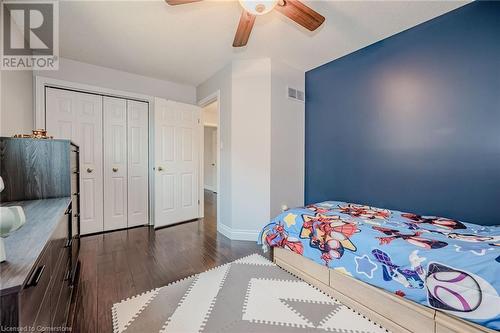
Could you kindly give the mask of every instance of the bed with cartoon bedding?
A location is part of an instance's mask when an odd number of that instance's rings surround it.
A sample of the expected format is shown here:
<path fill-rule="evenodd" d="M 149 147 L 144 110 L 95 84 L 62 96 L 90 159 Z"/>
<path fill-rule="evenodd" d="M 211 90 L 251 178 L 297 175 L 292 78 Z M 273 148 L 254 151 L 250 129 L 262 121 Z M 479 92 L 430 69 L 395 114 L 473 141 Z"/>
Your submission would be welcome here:
<path fill-rule="evenodd" d="M 457 316 L 495 330 L 500 330 L 500 226 L 482 226 L 445 218 L 425 216 L 335 201 L 328 201 L 286 211 L 271 221 L 261 232 L 259 242 L 265 247 L 281 247 L 302 255 L 322 265 L 342 271 L 357 279 L 426 306 Z"/>

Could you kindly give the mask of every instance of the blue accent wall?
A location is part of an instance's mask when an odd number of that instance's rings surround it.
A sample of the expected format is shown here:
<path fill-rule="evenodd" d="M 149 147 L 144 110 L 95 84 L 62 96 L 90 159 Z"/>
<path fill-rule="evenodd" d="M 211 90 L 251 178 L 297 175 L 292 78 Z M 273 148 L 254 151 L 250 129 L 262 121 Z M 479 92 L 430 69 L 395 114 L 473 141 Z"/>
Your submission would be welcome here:
<path fill-rule="evenodd" d="M 500 2 L 475 2 L 362 49 L 306 73 L 306 165 L 305 192 L 306 204 L 326 200 L 341 200 L 430 215 L 437 215 L 460 219 L 467 222 L 487 225 L 500 224 Z"/>

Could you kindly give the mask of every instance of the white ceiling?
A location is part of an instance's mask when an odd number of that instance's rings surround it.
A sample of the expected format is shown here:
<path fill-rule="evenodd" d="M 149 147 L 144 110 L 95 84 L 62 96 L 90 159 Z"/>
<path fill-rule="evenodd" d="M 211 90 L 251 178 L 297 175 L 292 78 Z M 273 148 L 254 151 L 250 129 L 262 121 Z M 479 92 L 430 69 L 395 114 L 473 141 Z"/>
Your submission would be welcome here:
<path fill-rule="evenodd" d="M 194 85 L 200 84 L 233 59 L 263 57 L 277 58 L 298 69 L 308 70 L 459 7 L 467 2 L 448 1 L 303 1 L 326 17 L 325 23 L 315 32 L 311 33 L 275 11 L 257 18 L 247 47 L 239 49 L 232 48 L 232 42 L 242 8 L 237 1 L 208 1 L 172 7 L 167 5 L 163 0 L 153 1 L 60 1 L 60 48 L 62 57 L 121 70 L 142 75 Z"/>

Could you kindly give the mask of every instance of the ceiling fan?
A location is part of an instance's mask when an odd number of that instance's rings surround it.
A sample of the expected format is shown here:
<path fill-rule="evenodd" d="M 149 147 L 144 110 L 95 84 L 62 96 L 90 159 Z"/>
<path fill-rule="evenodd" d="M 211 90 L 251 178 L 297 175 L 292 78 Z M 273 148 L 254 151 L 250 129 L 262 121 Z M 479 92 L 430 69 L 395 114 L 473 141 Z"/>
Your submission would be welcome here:
<path fill-rule="evenodd" d="M 256 16 L 263 15 L 275 9 L 292 20 L 311 31 L 316 30 L 324 22 L 325 17 L 315 11 L 298 0 L 239 0 L 243 9 L 233 43 L 233 47 L 241 47 L 246 45 L 254 24 Z M 202 1 L 203 0 L 164 0 L 170 5 L 179 5 Z"/>

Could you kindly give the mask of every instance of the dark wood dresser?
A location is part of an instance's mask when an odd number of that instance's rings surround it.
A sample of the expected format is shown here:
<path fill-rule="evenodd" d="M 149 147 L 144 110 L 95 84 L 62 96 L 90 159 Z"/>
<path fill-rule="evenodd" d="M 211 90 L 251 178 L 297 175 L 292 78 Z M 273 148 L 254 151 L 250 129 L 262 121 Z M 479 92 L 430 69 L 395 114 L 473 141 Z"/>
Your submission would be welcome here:
<path fill-rule="evenodd" d="M 0 138 L 0 172 L 5 184 L 5 189 L 1 194 L 1 206 L 22 206 L 26 216 L 26 224 L 5 239 L 7 260 L 0 264 L 0 317 L 1 331 L 26 331 L 33 332 L 68 331 L 70 323 L 69 317 L 71 300 L 78 277 L 79 229 L 79 148 L 66 140 L 47 140 Z"/>

